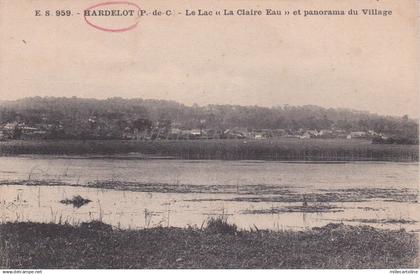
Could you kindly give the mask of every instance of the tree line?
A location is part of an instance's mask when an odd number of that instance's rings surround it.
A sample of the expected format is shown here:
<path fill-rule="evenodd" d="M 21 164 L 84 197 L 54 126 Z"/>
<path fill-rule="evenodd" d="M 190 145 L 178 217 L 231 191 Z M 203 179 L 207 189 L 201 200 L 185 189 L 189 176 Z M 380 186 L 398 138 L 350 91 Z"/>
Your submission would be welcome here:
<path fill-rule="evenodd" d="M 143 129 L 157 127 L 188 129 L 200 128 L 224 130 L 234 128 L 245 128 L 254 130 L 265 129 L 285 129 L 292 132 L 302 129 L 338 129 L 348 131 L 365 131 L 372 130 L 376 132 L 393 136 L 403 136 L 409 138 L 418 138 L 418 122 L 406 115 L 401 117 L 379 115 L 363 111 L 344 109 L 325 108 L 313 105 L 297 106 L 291 106 L 287 105 L 272 107 L 229 105 L 188 106 L 177 102 L 164 100 L 111 98 L 104 100 L 94 99 L 55 97 L 32 97 L 11 101 L 0 101 L 0 124 L 19 123 L 29 126 L 43 127 L 48 130 L 50 135 L 57 138 L 66 138 L 89 137 L 90 133 L 107 138 L 119 138 L 124 130 Z"/>

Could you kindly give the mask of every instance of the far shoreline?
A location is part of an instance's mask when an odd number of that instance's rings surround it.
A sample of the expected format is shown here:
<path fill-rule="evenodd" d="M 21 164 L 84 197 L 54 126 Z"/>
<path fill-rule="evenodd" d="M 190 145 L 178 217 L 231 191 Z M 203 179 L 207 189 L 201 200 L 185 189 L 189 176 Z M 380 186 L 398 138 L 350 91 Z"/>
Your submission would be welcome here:
<path fill-rule="evenodd" d="M 225 140 L 166 140 L 150 141 L 122 140 L 13 140 L 0 142 L 0 156 L 46 155 L 71 157 L 76 156 L 85 156 L 92 159 L 99 158 L 111 158 L 157 160 L 165 159 L 170 160 L 242 160 L 314 163 L 368 162 L 418 162 L 419 145 L 373 144 L 368 140 L 317 139 L 309 139 L 305 140 L 285 138 L 278 139 L 256 140 L 239 140 L 235 139 Z"/>

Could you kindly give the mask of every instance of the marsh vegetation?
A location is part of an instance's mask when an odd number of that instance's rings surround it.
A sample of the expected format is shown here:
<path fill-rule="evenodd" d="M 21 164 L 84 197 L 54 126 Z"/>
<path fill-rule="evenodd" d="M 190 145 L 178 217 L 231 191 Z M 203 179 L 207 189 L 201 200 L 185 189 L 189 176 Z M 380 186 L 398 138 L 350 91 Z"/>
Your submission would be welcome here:
<path fill-rule="evenodd" d="M 120 230 L 99 222 L 83 223 L 79 226 L 31 223 L 8 223 L 0 225 L 0 268 L 7 268 L 123 268 L 242 268 L 357 268 L 361 269 L 372 268 L 418 268 L 418 237 L 403 230 L 389 230 L 377 229 L 367 226 L 350 226 L 339 224 L 334 224 L 302 231 L 282 231 L 278 232 L 263 230 L 244 231 L 223 220 L 215 219 L 202 228 L 184 228 L 160 227 L 138 230 Z"/>

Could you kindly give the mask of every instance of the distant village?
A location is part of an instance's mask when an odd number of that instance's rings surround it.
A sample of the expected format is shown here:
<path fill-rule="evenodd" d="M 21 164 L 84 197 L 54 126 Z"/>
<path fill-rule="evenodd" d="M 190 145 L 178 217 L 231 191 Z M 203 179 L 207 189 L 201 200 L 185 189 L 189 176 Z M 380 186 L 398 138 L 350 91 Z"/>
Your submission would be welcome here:
<path fill-rule="evenodd" d="M 160 140 L 244 139 L 251 140 L 262 140 L 280 138 L 309 139 L 365 139 L 374 143 L 393 144 L 418 144 L 418 122 L 407 115 L 400 117 L 381 116 L 353 110 L 325 108 L 310 105 L 306 106 L 286 106 L 269 108 L 256 106 L 217 105 L 199 106 L 186 106 L 172 101 L 113 98 L 103 100 L 75 98 L 35 97 L 0 103 L 0 141 L 20 140 Z"/>
<path fill-rule="evenodd" d="M 5 141 L 14 139 L 29 140 L 54 139 L 68 139 L 72 138 L 81 139 L 110 139 L 133 140 L 188 140 L 211 139 L 251 139 L 260 140 L 278 138 L 317 139 L 354 139 L 387 140 L 389 137 L 371 130 L 363 131 L 348 131 L 341 129 L 334 128 L 324 129 L 300 129 L 296 130 L 288 129 L 254 129 L 235 127 L 226 129 L 214 128 L 192 128 L 186 129 L 177 124 L 166 120 L 162 121 L 158 121 L 154 123 L 146 119 L 139 119 L 121 130 L 112 129 L 98 123 L 95 117 L 90 117 L 87 122 L 87 127 L 77 135 L 69 136 L 65 134 L 64 126 L 60 124 L 53 124 L 43 123 L 32 125 L 26 125 L 25 123 L 11 122 L 0 125 L 0 140 Z"/>

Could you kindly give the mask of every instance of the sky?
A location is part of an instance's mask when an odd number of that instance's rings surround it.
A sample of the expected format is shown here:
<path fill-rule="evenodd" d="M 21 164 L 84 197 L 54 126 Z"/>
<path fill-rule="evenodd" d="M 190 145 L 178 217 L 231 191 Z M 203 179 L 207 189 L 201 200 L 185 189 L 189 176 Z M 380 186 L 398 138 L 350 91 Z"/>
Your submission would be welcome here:
<path fill-rule="evenodd" d="M 221 1 L 142 1 L 132 0 L 144 10 L 167 9 L 183 12 L 187 9 L 256 9 L 309 10 L 374 8 L 392 10 L 393 16 L 312 16 L 276 16 L 188 17 L 181 15 L 170 17 L 142 17 L 136 28 L 126 32 L 114 33 L 101 31 L 88 25 L 81 15 L 66 17 L 34 17 L 35 9 L 45 10 L 68 9 L 77 12 L 100 2 L 75 0 L 11 1 L 0 1 L 0 100 L 10 100 L 31 96 L 55 96 L 97 98 L 117 97 L 174 100 L 188 105 L 227 104 L 270 106 L 308 104 L 337 108 L 349 108 L 387 115 L 407 115 L 419 118 L 419 44 L 418 11 L 414 1 L 329 0 L 321 1 L 290 0 L 264 1 L 239 0 Z"/>

